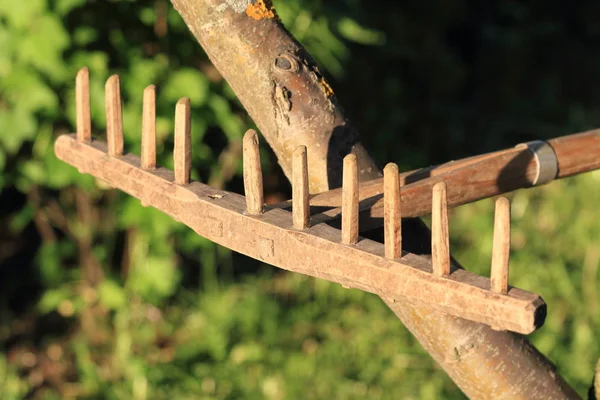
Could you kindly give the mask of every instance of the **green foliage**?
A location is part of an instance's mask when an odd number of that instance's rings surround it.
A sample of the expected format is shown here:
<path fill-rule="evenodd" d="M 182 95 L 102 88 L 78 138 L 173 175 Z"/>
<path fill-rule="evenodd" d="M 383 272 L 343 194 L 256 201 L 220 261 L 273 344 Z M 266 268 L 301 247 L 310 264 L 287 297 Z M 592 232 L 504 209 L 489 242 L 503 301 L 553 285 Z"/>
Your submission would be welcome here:
<path fill-rule="evenodd" d="M 0 387 L 4 398 L 8 400 L 14 400 L 22 398 L 27 393 L 28 385 L 24 381 L 20 379 L 14 368 L 10 366 L 3 354 L 0 354 Z"/>
<path fill-rule="evenodd" d="M 121 74 L 126 149 L 139 153 L 143 88 L 157 84 L 157 143 L 160 164 L 171 168 L 173 109 L 179 97 L 190 97 L 193 110 L 193 178 L 239 192 L 241 188 L 239 151 L 242 132 L 252 124 L 231 90 L 216 73 L 167 0 L 88 2 L 81 0 L 0 0 L 0 307 L 0 391 L 4 398 L 248 398 L 431 399 L 464 397 L 377 297 L 293 274 L 275 273 L 273 269 L 231 254 L 164 215 L 57 160 L 51 146 L 56 135 L 75 130 L 74 75 L 83 66 L 90 67 L 93 128 L 98 136 L 104 131 L 104 82 L 111 73 Z M 387 2 L 336 2 L 291 0 L 275 2 L 282 20 L 322 66 L 368 145 L 384 161 L 398 161 L 404 170 L 514 144 L 535 137 L 554 136 L 599 125 L 598 91 L 579 82 L 598 80 L 592 27 L 579 5 L 542 13 L 536 6 L 501 5 L 480 6 L 405 3 L 391 8 Z M 534 343 L 558 365 L 561 373 L 583 394 L 591 381 L 593 365 L 600 353 L 594 334 L 600 327 L 597 301 L 600 227 L 595 199 L 600 197 L 597 173 L 515 194 L 511 283 L 542 294 L 550 309 L 546 326 L 532 336 Z M 486 201 L 456 210 L 451 220 L 453 254 L 470 269 L 486 275 L 491 251 L 492 202 Z M 276 182 L 282 180 L 275 164 L 265 156 L 265 173 Z M 591 39 L 584 45 L 572 46 L 573 38 Z M 568 62 L 555 59 L 555 54 L 569 53 Z M 284 183 L 271 191 L 288 191 Z"/>

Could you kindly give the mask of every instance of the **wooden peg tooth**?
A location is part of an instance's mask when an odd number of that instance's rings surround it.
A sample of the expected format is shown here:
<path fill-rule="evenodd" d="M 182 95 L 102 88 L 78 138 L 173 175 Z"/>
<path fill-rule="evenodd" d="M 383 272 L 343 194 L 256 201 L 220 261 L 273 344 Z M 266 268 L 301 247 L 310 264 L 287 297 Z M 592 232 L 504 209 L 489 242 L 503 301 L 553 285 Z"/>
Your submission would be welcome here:
<path fill-rule="evenodd" d="M 432 259 L 433 273 L 438 276 L 448 276 L 450 273 L 450 261 L 449 242 L 447 204 L 446 184 L 443 182 L 439 182 L 434 185 L 432 195 L 432 221 L 431 225 L 432 245 Z"/>
<path fill-rule="evenodd" d="M 191 115 L 190 102 L 189 98 L 182 98 L 176 103 L 175 120 L 174 157 L 174 167 L 175 183 L 181 185 L 189 184 L 191 172 Z"/>
<path fill-rule="evenodd" d="M 309 197 L 308 180 L 307 157 L 307 150 L 306 146 L 300 146 L 293 152 L 292 169 L 292 201 L 293 223 L 294 228 L 302 230 L 308 228 L 310 225 L 310 214 Z"/>
<path fill-rule="evenodd" d="M 143 169 L 154 169 L 156 166 L 156 115 L 156 89 L 154 85 L 146 87 L 143 94 L 143 112 L 142 127 L 141 150 L 141 165 Z"/>
<path fill-rule="evenodd" d="M 509 261 L 510 255 L 510 201 L 505 197 L 501 197 L 496 200 L 495 207 L 495 215 L 493 241 L 491 272 L 491 289 L 493 292 L 505 294 L 508 292 Z"/>
<path fill-rule="evenodd" d="M 122 111 L 120 89 L 120 80 L 118 75 L 112 75 L 107 81 L 105 87 L 106 118 L 107 130 L 107 136 L 108 154 L 112 156 L 118 156 L 123 154 L 123 146 Z"/>
<path fill-rule="evenodd" d="M 348 154 L 343 161 L 343 177 L 342 200 L 342 228 L 341 239 L 343 244 L 350 245 L 355 245 L 358 241 L 358 225 L 359 203 L 358 176 L 357 157 L 355 154 Z"/>
<path fill-rule="evenodd" d="M 243 169 L 244 183 L 246 202 L 246 213 L 250 215 L 258 215 L 263 212 L 264 202 L 263 184 L 258 135 L 255 130 L 251 129 L 245 133 L 243 140 Z"/>
<path fill-rule="evenodd" d="M 384 235 L 385 257 L 391 259 L 400 258 L 402 253 L 401 218 L 401 198 L 399 180 L 399 170 L 397 164 L 389 163 L 384 169 Z"/>
<path fill-rule="evenodd" d="M 76 116 L 77 138 L 78 142 L 87 142 L 91 141 L 91 126 L 90 103 L 89 80 L 89 69 L 86 67 L 82 67 L 78 72 L 76 78 Z"/>

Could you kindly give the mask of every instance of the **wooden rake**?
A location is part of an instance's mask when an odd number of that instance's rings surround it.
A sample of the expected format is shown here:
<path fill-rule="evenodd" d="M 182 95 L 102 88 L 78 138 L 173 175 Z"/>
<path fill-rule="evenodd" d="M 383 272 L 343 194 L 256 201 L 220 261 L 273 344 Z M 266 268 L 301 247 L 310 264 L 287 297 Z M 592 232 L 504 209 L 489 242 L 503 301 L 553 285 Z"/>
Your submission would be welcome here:
<path fill-rule="evenodd" d="M 533 144 L 402 174 L 394 163 L 386 165 L 383 179 L 358 183 L 357 156 L 351 153 L 344 158 L 343 187 L 310 197 L 308 189 L 307 149 L 303 145 L 293 152 L 292 200 L 273 206 L 265 206 L 258 136 L 254 130 L 247 131 L 243 139 L 243 155 L 245 196 L 217 189 L 191 179 L 191 137 L 190 100 L 185 98 L 178 101 L 175 112 L 174 172 L 156 165 L 155 132 L 155 86 L 150 86 L 144 90 L 141 157 L 124 152 L 119 77 L 115 74 L 106 82 L 106 143 L 93 139 L 91 129 L 88 68 L 83 68 L 78 73 L 76 83 L 77 134 L 59 136 L 55 143 L 55 152 L 58 158 L 76 167 L 80 172 L 90 174 L 158 209 L 190 227 L 198 234 L 223 246 L 278 267 L 368 291 L 390 299 L 403 298 L 428 305 L 455 316 L 487 324 L 496 329 L 528 334 L 543 325 L 547 307 L 540 296 L 508 285 L 510 238 L 510 202 L 501 196 L 496 202 L 491 278 L 482 277 L 459 268 L 451 268 L 448 231 L 448 208 L 522 187 L 543 183 L 561 176 L 547 169 L 556 159 L 543 144 Z M 401 217 L 423 215 L 432 214 L 432 256 L 422 256 L 402 251 Z M 384 227 L 384 244 L 360 237 L 359 228 Z M 564 176 L 596 168 L 599 160 L 590 160 L 583 168 L 569 170 Z M 570 150 L 582 144 L 580 135 L 573 135 Z M 595 143 L 600 149 L 599 134 L 592 132 Z M 497 177 L 507 170 L 504 182 Z"/>

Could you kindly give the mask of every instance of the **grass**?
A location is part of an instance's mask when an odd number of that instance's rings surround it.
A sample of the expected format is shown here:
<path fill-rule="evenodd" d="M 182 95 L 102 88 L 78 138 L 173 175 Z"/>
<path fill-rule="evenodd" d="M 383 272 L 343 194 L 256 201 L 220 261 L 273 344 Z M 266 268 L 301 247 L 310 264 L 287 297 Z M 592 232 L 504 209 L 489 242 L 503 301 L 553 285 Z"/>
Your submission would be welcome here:
<path fill-rule="evenodd" d="M 117 305 L 107 304 L 99 290 L 75 286 L 73 296 L 46 317 L 67 321 L 71 328 L 66 335 L 45 335 L 39 343 L 27 343 L 0 357 L 0 381 L 4 399 L 17 399 L 28 393 L 35 398 L 177 399 L 393 399 L 463 399 L 463 395 L 380 300 L 376 296 L 341 286 L 264 266 L 259 274 L 223 280 L 208 290 L 180 289 L 170 301 L 159 308 L 128 292 L 125 286 L 114 285 L 110 298 L 125 296 Z M 583 395 L 592 381 L 593 367 L 600 352 L 594 333 L 600 329 L 597 297 L 600 229 L 597 201 L 600 197 L 599 172 L 513 194 L 513 249 L 510 280 L 513 285 L 542 294 L 548 305 L 549 314 L 545 326 L 530 337 L 534 344 L 556 364 L 561 374 Z M 455 209 L 450 218 L 453 255 L 469 269 L 480 274 L 488 274 L 492 234 L 493 200 L 487 200 Z"/>

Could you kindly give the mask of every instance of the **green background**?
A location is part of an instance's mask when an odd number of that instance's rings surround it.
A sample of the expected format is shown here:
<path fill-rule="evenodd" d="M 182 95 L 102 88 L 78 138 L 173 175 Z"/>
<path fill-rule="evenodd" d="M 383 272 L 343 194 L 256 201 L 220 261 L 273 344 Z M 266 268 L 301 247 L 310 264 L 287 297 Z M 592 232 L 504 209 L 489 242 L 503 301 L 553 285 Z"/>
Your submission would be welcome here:
<path fill-rule="evenodd" d="M 173 108 L 179 97 L 190 97 L 193 109 L 193 179 L 241 193 L 241 134 L 253 124 L 229 88 L 210 63 L 168 1 L 0 0 L 0 347 L 0 391 L 2 399 L 106 398 L 111 399 L 222 398 L 239 399 L 414 399 L 465 398 L 377 296 L 289 273 L 282 272 L 214 245 L 156 210 L 143 208 L 137 200 L 109 188 L 55 159 L 52 149 L 54 137 L 74 130 L 74 77 L 80 66 L 90 67 L 93 128 L 98 135 L 104 130 L 104 82 L 111 73 L 121 74 L 126 149 L 139 153 L 142 90 L 151 83 L 158 86 L 157 111 L 159 164 L 171 167 Z M 281 0 L 274 2 L 283 21 L 320 64 L 371 152 L 383 163 L 393 161 L 406 170 L 510 146 L 527 140 L 549 138 L 600 126 L 600 2 L 542 2 L 408 1 L 393 5 L 386 1 Z M 529 337 L 581 394 L 589 388 L 600 349 L 596 334 L 600 329 L 598 267 L 600 263 L 600 174 L 591 173 L 511 195 L 513 206 L 511 284 L 541 294 L 549 306 L 546 326 Z M 471 271 L 488 275 L 492 236 L 493 200 L 487 200 L 455 210 L 450 218 L 453 255 Z M 262 153 L 269 201 L 288 198 L 290 188 L 266 145 Z"/>

